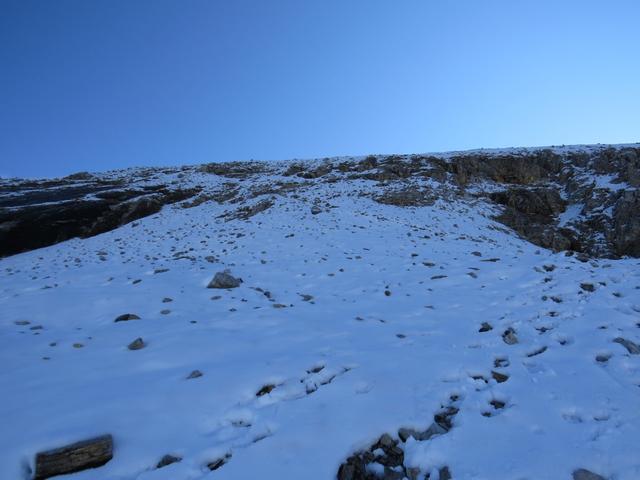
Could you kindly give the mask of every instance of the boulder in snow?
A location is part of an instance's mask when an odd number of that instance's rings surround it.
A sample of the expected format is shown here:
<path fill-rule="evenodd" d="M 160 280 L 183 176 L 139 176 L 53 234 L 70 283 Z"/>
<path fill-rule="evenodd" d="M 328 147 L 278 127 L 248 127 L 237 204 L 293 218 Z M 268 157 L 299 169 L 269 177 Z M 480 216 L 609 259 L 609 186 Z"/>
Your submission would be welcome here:
<path fill-rule="evenodd" d="M 228 270 L 224 270 L 226 271 L 216 273 L 214 277 L 210 282 L 207 287 L 208 288 L 226 289 L 239 287 L 243 280 L 240 278 L 233 277 Z"/>
<path fill-rule="evenodd" d="M 36 454 L 36 468 L 34 480 L 43 480 L 54 476 L 72 473 L 91 468 L 95 468 L 105 464 L 113 457 L 113 440 L 110 434 L 82 441 L 69 445 Z"/>

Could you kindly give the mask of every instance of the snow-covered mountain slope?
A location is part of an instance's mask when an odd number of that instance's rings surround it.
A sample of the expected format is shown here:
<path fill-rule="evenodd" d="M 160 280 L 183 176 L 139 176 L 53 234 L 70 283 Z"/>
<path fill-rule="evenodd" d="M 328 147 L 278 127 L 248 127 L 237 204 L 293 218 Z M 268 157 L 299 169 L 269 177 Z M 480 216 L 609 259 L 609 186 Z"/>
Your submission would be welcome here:
<path fill-rule="evenodd" d="M 555 252 L 533 245 L 493 219 L 502 210 L 477 191 L 498 192 L 500 184 L 482 178 L 461 192 L 458 184 L 425 167 L 397 179 L 367 178 L 367 170 L 323 173 L 326 161 L 297 164 L 240 164 L 216 174 L 194 168 L 153 174 L 184 189 L 199 187 L 199 196 L 165 206 L 159 212 L 91 238 L 70 240 L 0 260 L 0 426 L 0 479 L 28 479 L 34 475 L 36 453 L 105 434 L 113 435 L 113 458 L 102 466 L 59 478 L 120 480 L 401 478 L 518 479 L 592 478 L 580 468 L 614 480 L 640 479 L 640 346 L 640 262 L 636 257 L 608 260 Z M 226 269 L 244 282 L 233 289 L 206 288 L 215 274 Z M 165 454 L 182 460 L 156 469 Z M 141 318 L 115 322 L 124 313 Z M 138 337 L 144 348 L 126 348 Z"/>

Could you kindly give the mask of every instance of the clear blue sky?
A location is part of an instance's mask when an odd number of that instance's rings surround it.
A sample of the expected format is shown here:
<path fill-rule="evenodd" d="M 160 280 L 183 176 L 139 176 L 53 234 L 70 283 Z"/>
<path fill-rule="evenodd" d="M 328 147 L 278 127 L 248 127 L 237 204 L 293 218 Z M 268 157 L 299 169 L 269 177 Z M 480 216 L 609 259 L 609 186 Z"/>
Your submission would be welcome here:
<path fill-rule="evenodd" d="M 138 165 L 165 165 L 252 159 L 285 159 L 373 153 L 410 153 L 470 148 L 640 141 L 640 1 L 636 0 L 431 0 L 292 0 L 288 1 L 244 0 L 0 0 L 0 175 L 55 176 L 82 170 L 94 171 Z"/>

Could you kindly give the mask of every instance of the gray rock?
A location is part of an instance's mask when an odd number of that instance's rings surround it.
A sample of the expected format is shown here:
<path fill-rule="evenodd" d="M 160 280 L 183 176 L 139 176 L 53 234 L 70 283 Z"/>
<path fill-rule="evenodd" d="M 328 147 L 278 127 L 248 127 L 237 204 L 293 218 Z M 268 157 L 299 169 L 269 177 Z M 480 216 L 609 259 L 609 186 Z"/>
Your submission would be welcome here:
<path fill-rule="evenodd" d="M 501 372 L 492 371 L 491 374 L 494 380 L 499 383 L 502 383 L 506 382 L 509 378 L 509 376 L 505 374 L 499 373 Z"/>
<path fill-rule="evenodd" d="M 589 292 L 594 292 L 595 290 L 595 288 L 593 284 L 591 283 L 581 283 L 580 286 L 582 290 Z"/>
<path fill-rule="evenodd" d="M 490 331 L 494 328 L 487 322 L 483 322 L 480 327 L 479 332 L 483 333 L 486 332 Z"/>
<path fill-rule="evenodd" d="M 618 337 L 613 340 L 613 342 L 620 344 L 626 348 L 629 353 L 633 355 L 637 355 L 640 354 L 640 346 L 635 343 L 631 341 L 621 337 Z"/>
<path fill-rule="evenodd" d="M 606 478 L 602 476 L 592 472 L 586 469 L 581 468 L 573 471 L 572 476 L 573 480 L 606 480 Z"/>
<path fill-rule="evenodd" d="M 201 371 L 197 370 L 194 370 L 185 378 L 190 379 L 198 378 L 202 376 L 203 376 L 203 373 Z"/>
<path fill-rule="evenodd" d="M 514 329 L 510 327 L 506 330 L 505 331 L 502 336 L 504 342 L 509 345 L 517 344 L 518 343 L 518 339 L 516 335 L 516 333 Z"/>
<path fill-rule="evenodd" d="M 127 321 L 140 319 L 139 315 L 129 313 L 118 316 L 115 320 L 115 322 L 118 322 Z"/>
<path fill-rule="evenodd" d="M 216 470 L 224 465 L 231 457 L 231 455 L 232 454 L 228 453 L 223 456 L 213 461 L 208 463 L 207 466 L 211 471 Z"/>
<path fill-rule="evenodd" d="M 126 347 L 130 350 L 138 350 L 144 348 L 146 345 L 142 338 L 138 337 Z"/>
<path fill-rule="evenodd" d="M 419 441 L 423 441 L 427 440 L 436 435 L 441 435 L 447 433 L 447 430 L 437 423 L 435 422 L 429 426 L 429 428 L 423 431 L 418 431 L 414 429 L 410 428 L 403 428 L 399 429 L 398 434 L 399 437 L 404 443 L 410 436 Z"/>
<path fill-rule="evenodd" d="M 226 271 L 216 273 L 214 277 L 210 282 L 206 288 L 226 289 L 235 288 L 240 286 L 243 281 L 241 278 L 237 278 L 232 276 L 228 270 L 224 270 Z"/>
<path fill-rule="evenodd" d="M 451 474 L 448 466 L 445 466 L 439 469 L 439 480 L 450 480 L 453 478 Z"/>
<path fill-rule="evenodd" d="M 181 457 L 175 456 L 168 454 L 163 456 L 156 466 L 157 469 L 159 469 L 174 463 L 180 462 L 182 459 Z"/>
<path fill-rule="evenodd" d="M 260 389 L 256 394 L 257 398 L 258 397 L 268 394 L 276 388 L 276 385 L 272 384 L 267 384 L 260 388 Z"/>
<path fill-rule="evenodd" d="M 69 445 L 37 454 L 34 480 L 43 480 L 55 476 L 77 472 L 91 468 L 95 468 L 106 464 L 113 456 L 113 439 L 111 435 L 105 435 L 82 441 Z"/>

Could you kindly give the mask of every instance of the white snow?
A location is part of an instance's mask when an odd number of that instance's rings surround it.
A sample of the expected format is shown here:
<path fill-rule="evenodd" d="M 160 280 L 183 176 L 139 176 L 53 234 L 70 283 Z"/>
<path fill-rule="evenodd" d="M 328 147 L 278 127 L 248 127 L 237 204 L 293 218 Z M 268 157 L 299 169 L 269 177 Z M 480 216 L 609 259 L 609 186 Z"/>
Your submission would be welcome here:
<path fill-rule="evenodd" d="M 583 204 L 571 204 L 567 206 L 565 211 L 561 213 L 558 217 L 558 227 L 565 227 L 573 221 L 579 218 L 582 210 L 584 206 Z"/>
<path fill-rule="evenodd" d="M 247 220 L 225 222 L 217 216 L 236 207 L 209 202 L 194 208 L 166 207 L 158 214 L 97 237 L 71 241 L 0 260 L 0 479 L 27 479 L 37 452 L 105 433 L 114 435 L 114 458 L 102 467 L 63 477 L 76 480 L 298 479 L 335 479 L 339 465 L 356 450 L 370 446 L 383 432 L 394 435 L 400 427 L 427 428 L 434 414 L 453 393 L 462 396 L 452 431 L 420 443 L 410 438 L 404 446 L 408 465 L 420 467 L 423 474 L 448 464 L 455 479 L 569 478 L 575 468 L 585 468 L 617 480 L 640 479 L 638 436 L 640 429 L 640 356 L 632 356 L 612 339 L 622 336 L 639 344 L 640 266 L 637 259 L 586 263 L 538 248 L 507 233 L 486 217 L 490 209 L 482 202 L 437 202 L 433 207 L 403 208 L 381 205 L 352 193 L 370 183 L 358 180 L 309 186 L 298 198 L 278 196 L 274 207 Z M 226 268 L 245 281 L 237 290 L 216 290 L 204 288 L 216 272 Z M 336 206 L 313 216 L 309 208 L 316 197 Z M 520 343 L 507 346 L 500 336 L 507 327 L 515 328 Z M 170 453 L 184 460 L 161 469 L 153 469 L 163 455 Z M 227 464 L 212 472 L 205 465 L 230 453 Z M 138 336 L 148 344 L 136 352 L 125 347 Z M 123 313 L 136 313 L 141 320 L 113 323 Z M 499 385 L 491 377 L 492 369 L 511 376 Z M 494 368 L 495 358 L 508 358 L 509 367 Z M 491 399 L 506 401 L 505 409 L 492 410 Z M 269 383 L 276 388 L 259 398 L 256 392 Z M 479 334 L 481 322 L 489 322 L 494 330 Z M 583 281 L 595 285 L 593 294 L 580 289 Z M 596 354 L 611 354 L 607 363 L 595 362 Z M 205 374 L 201 378 L 185 379 L 195 368 Z M 537 356 L 526 356 L 542 346 L 548 349 Z M 271 292 L 271 300 L 255 287 Z M 554 263 L 552 273 L 541 267 Z M 219 262 L 205 261 L 212 254 Z"/>

